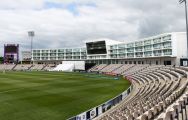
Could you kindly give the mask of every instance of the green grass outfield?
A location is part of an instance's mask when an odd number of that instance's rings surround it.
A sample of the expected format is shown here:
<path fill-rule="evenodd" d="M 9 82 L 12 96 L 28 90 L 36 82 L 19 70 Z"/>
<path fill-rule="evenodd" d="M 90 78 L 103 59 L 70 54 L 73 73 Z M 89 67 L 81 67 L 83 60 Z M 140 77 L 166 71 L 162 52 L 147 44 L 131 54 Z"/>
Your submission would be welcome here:
<path fill-rule="evenodd" d="M 114 80 L 113 78 L 102 75 L 91 74 L 75 73 L 50 72 L 5 72 L 7 73 L 0 72 L 0 120 L 64 120 L 75 115 L 87 110 L 104 102 L 114 97 L 128 88 L 131 85 L 128 81 L 121 78 L 120 80 Z"/>

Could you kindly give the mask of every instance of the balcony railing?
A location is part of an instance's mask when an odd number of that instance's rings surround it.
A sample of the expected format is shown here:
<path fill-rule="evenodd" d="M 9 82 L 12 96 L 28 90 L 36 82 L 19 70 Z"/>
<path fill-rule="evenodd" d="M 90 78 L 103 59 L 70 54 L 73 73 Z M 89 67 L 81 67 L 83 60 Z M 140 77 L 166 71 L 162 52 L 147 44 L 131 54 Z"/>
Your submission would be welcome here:
<path fill-rule="evenodd" d="M 142 49 L 135 49 L 135 52 L 142 52 L 144 50 Z"/>
<path fill-rule="evenodd" d="M 129 55 L 126 57 L 131 58 L 135 57 L 133 56 L 135 55 Z"/>
<path fill-rule="evenodd" d="M 162 47 L 153 47 L 153 49 L 156 49 L 154 50 L 158 49 L 162 49 Z"/>
<path fill-rule="evenodd" d="M 144 45 L 151 45 L 151 41 L 146 41 L 148 42 L 144 42 Z"/>
<path fill-rule="evenodd" d="M 145 54 L 145 57 L 151 57 L 153 55 L 151 54 Z"/>
<path fill-rule="evenodd" d="M 172 48 L 172 46 L 165 46 L 162 48 Z"/>
<path fill-rule="evenodd" d="M 161 41 L 161 39 L 154 39 L 153 41 L 154 45 L 156 43 L 160 43 Z"/>
<path fill-rule="evenodd" d="M 172 55 L 172 52 L 164 52 L 164 55 Z"/>
<path fill-rule="evenodd" d="M 143 57 L 143 55 L 136 55 L 136 57 Z"/>
<path fill-rule="evenodd" d="M 147 51 L 151 51 L 153 49 L 151 48 L 146 48 L 143 50 Z"/>
<path fill-rule="evenodd" d="M 139 46 L 142 46 L 144 44 L 140 43 L 137 43 L 136 42 L 135 47 Z"/>
<path fill-rule="evenodd" d="M 127 44 L 128 49 L 129 48 L 134 47 L 134 44 Z"/>
<path fill-rule="evenodd" d="M 157 53 L 155 54 L 154 52 L 154 56 L 162 56 L 162 53 Z"/>

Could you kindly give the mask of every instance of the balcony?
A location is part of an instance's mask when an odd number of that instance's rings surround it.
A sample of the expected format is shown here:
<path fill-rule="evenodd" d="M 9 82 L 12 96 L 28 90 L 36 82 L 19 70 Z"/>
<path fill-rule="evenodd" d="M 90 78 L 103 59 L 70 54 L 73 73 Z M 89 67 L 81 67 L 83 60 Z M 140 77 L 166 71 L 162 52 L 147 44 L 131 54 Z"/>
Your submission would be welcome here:
<path fill-rule="evenodd" d="M 74 60 L 79 59 L 80 59 L 80 57 L 73 57 L 73 59 L 76 59 Z"/>
<path fill-rule="evenodd" d="M 152 45 L 151 40 L 146 40 L 148 41 L 144 41 L 144 45 L 151 45 L 151 43 Z"/>
<path fill-rule="evenodd" d="M 40 56 L 40 54 L 37 54 L 33 53 L 33 56 Z"/>
<path fill-rule="evenodd" d="M 143 55 L 136 55 L 137 58 L 139 58 L 143 57 Z"/>
<path fill-rule="evenodd" d="M 154 53 L 154 56 L 162 56 L 162 53 Z"/>
<path fill-rule="evenodd" d="M 81 49 L 81 52 L 86 52 L 86 49 Z"/>
<path fill-rule="evenodd" d="M 143 42 L 135 42 L 135 47 L 142 46 L 143 44 Z"/>
<path fill-rule="evenodd" d="M 164 49 L 171 49 L 172 48 L 171 44 L 170 46 L 163 46 Z"/>
<path fill-rule="evenodd" d="M 152 49 L 157 50 L 159 50 L 163 48 L 161 47 L 155 47 Z"/>
<path fill-rule="evenodd" d="M 48 54 L 42 54 L 42 56 L 48 56 Z"/>
<path fill-rule="evenodd" d="M 40 59 L 44 60 L 48 60 L 48 57 L 43 57 Z"/>
<path fill-rule="evenodd" d="M 134 55 L 128 55 L 127 58 L 134 58 Z"/>
<path fill-rule="evenodd" d="M 66 54 L 58 54 L 58 56 L 64 56 Z"/>
<path fill-rule="evenodd" d="M 125 49 L 126 48 L 124 44 L 122 45 L 118 45 L 118 49 Z"/>
<path fill-rule="evenodd" d="M 64 49 L 59 49 L 58 52 L 60 53 L 64 53 L 65 52 Z"/>
<path fill-rule="evenodd" d="M 127 53 L 134 53 L 134 49 L 133 51 L 127 51 Z"/>
<path fill-rule="evenodd" d="M 40 53 L 40 50 L 33 50 L 33 53 Z"/>
<path fill-rule="evenodd" d="M 119 54 L 125 54 L 127 52 L 123 51 L 119 51 Z"/>
<path fill-rule="evenodd" d="M 164 52 L 164 55 L 172 55 L 172 52 Z"/>
<path fill-rule="evenodd" d="M 72 49 L 66 49 L 66 53 L 72 53 Z"/>
<path fill-rule="evenodd" d="M 161 43 L 161 38 L 157 38 L 159 39 L 154 39 L 153 42 L 154 44 Z"/>
<path fill-rule="evenodd" d="M 117 45 L 113 46 L 110 46 L 111 51 L 112 50 L 117 49 Z"/>
<path fill-rule="evenodd" d="M 129 53 L 134 53 L 134 48 L 128 48 L 127 51 Z"/>
<path fill-rule="evenodd" d="M 171 41 L 171 35 L 169 35 L 164 37 L 163 38 L 164 43 L 166 41 Z"/>
<path fill-rule="evenodd" d="M 57 55 L 55 54 L 50 54 L 50 57 L 55 57 Z"/>
<path fill-rule="evenodd" d="M 153 55 L 151 54 L 145 54 L 145 57 L 151 57 Z"/>
<path fill-rule="evenodd" d="M 143 49 L 135 49 L 135 52 L 143 52 Z"/>
<path fill-rule="evenodd" d="M 54 50 L 50 50 L 50 53 L 56 53 L 58 51 Z"/>
<path fill-rule="evenodd" d="M 125 53 L 124 55 L 119 55 L 119 58 L 125 58 L 126 57 Z"/>
<path fill-rule="evenodd" d="M 152 51 L 152 48 L 145 48 L 144 51 Z"/>
<path fill-rule="evenodd" d="M 112 55 L 109 57 L 113 58 L 117 58 L 117 55 Z"/>
<path fill-rule="evenodd" d="M 32 59 L 36 60 L 40 60 L 40 57 L 35 57 Z"/>
<path fill-rule="evenodd" d="M 86 59 L 86 57 L 81 57 L 81 59 Z"/>
<path fill-rule="evenodd" d="M 64 60 L 64 57 L 58 57 L 58 60 Z"/>
<path fill-rule="evenodd" d="M 172 55 L 172 50 L 170 49 L 166 49 L 168 50 L 163 50 L 163 54 L 166 55 Z"/>
<path fill-rule="evenodd" d="M 73 50 L 73 53 L 79 53 L 81 51 L 77 50 L 79 51 Z"/>
<path fill-rule="evenodd" d="M 128 53 L 127 56 L 129 58 L 134 58 L 134 54 L 132 53 Z"/>
<path fill-rule="evenodd" d="M 46 50 L 42 50 L 42 53 L 48 53 L 50 51 Z"/>
<path fill-rule="evenodd" d="M 129 43 L 131 44 L 127 44 L 127 48 L 131 48 L 134 47 L 134 43 Z"/>
<path fill-rule="evenodd" d="M 116 52 L 112 52 L 109 54 L 119 54 Z"/>
<path fill-rule="evenodd" d="M 67 60 L 72 60 L 72 57 L 66 57 Z"/>

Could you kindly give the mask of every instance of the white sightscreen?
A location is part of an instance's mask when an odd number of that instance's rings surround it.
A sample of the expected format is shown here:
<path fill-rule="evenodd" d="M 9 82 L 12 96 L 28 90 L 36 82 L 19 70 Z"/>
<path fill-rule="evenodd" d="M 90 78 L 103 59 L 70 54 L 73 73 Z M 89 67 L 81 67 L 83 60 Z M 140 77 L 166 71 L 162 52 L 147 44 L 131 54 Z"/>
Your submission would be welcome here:
<path fill-rule="evenodd" d="M 72 64 L 61 64 L 57 66 L 57 67 L 52 70 L 53 71 L 63 71 L 72 72 L 74 69 L 74 65 Z"/>
<path fill-rule="evenodd" d="M 62 64 L 73 64 L 74 65 L 74 69 L 79 70 L 85 70 L 85 61 L 62 61 Z"/>

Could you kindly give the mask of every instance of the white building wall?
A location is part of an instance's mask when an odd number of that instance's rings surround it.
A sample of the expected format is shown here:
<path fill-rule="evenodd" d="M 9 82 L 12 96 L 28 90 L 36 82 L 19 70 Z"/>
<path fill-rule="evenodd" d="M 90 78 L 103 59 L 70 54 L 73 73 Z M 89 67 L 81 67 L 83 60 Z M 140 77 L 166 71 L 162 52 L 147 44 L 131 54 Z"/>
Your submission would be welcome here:
<path fill-rule="evenodd" d="M 186 33 L 172 33 L 172 42 L 173 52 L 174 50 L 173 55 L 178 57 L 179 58 L 183 58 L 187 57 L 187 53 L 186 55 L 187 51 L 187 46 Z"/>
<path fill-rule="evenodd" d="M 180 63 L 180 58 L 186 58 L 187 56 L 187 46 L 186 33 L 184 32 L 179 32 L 175 33 L 172 33 L 172 44 L 173 52 L 173 56 L 176 56 L 176 63 L 174 64 L 179 65 Z"/>

